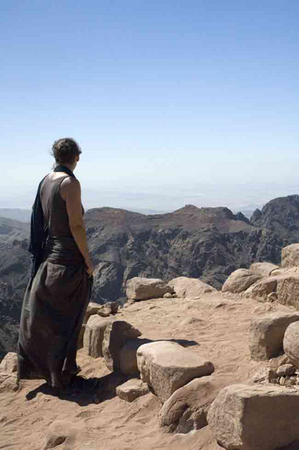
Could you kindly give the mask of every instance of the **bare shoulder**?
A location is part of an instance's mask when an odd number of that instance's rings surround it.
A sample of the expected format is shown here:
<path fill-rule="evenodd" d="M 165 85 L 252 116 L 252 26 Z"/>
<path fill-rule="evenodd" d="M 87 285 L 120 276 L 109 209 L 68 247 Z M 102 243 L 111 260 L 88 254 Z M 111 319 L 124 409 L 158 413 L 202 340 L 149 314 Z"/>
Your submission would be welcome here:
<path fill-rule="evenodd" d="M 79 181 L 75 178 L 71 177 L 67 177 L 62 181 L 61 186 L 61 194 L 64 199 L 68 196 L 80 196 L 81 192 L 81 186 Z"/>

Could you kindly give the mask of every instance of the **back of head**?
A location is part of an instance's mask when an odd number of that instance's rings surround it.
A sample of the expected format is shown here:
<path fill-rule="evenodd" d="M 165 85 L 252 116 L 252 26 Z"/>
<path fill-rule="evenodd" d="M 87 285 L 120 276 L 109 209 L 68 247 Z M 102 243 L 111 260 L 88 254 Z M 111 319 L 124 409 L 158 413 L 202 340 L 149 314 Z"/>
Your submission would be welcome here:
<path fill-rule="evenodd" d="M 81 150 L 79 146 L 74 139 L 70 138 L 63 138 L 54 142 L 52 149 L 52 154 L 55 159 L 56 164 L 72 164 L 77 156 L 81 154 Z"/>

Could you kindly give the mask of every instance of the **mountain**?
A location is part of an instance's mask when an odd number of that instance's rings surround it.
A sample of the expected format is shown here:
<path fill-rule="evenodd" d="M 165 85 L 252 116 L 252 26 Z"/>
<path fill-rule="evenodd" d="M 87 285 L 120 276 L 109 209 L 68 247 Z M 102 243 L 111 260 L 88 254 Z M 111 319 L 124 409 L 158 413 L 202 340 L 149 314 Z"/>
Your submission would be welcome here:
<path fill-rule="evenodd" d="M 299 241 L 299 234 L 297 226 L 299 222 L 299 196 L 294 195 L 269 201 L 261 210 L 256 210 L 249 221 L 242 213 L 233 214 L 227 207 L 199 208 L 189 205 L 171 213 L 149 215 L 112 208 L 99 208 L 88 210 L 85 216 L 85 220 L 89 245 L 95 266 L 94 282 L 92 300 L 100 303 L 125 297 L 124 285 L 126 281 L 134 276 L 156 277 L 168 280 L 180 276 L 185 276 L 199 278 L 219 289 L 230 273 L 238 268 L 247 267 L 253 262 L 260 261 L 280 262 L 281 247 Z M 0 218 L 0 353 L 14 348 L 22 300 L 29 277 L 30 265 L 30 257 L 27 250 L 28 246 L 29 225 L 8 219 Z"/>

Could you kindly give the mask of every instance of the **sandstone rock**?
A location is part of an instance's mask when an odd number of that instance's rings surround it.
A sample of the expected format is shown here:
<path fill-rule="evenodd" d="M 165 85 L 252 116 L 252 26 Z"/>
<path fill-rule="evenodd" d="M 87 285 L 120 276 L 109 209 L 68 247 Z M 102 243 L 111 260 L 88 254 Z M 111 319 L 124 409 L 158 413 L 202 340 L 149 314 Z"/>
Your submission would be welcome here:
<path fill-rule="evenodd" d="M 283 347 L 286 354 L 289 358 L 292 363 L 298 368 L 299 368 L 299 323 L 295 322 L 296 323 L 291 323 L 287 328 L 284 335 L 283 343 Z"/>
<path fill-rule="evenodd" d="M 252 382 L 255 383 L 270 383 L 275 382 L 278 377 L 278 376 L 275 370 L 271 368 L 259 368 L 253 375 L 251 379 Z"/>
<path fill-rule="evenodd" d="M 11 352 L 10 352 L 6 354 L 6 355 L 3 359 L 0 364 L 0 372 L 3 371 L 3 372 L 12 373 L 17 371 L 17 353 Z"/>
<path fill-rule="evenodd" d="M 278 278 L 276 292 L 278 299 L 279 303 L 286 305 L 296 307 L 294 308 L 299 309 L 299 274 L 293 273 L 295 274 L 288 274 Z"/>
<path fill-rule="evenodd" d="M 97 314 L 102 317 L 109 317 L 109 316 L 111 313 L 111 309 L 108 307 L 103 307 L 103 308 L 99 310 Z"/>
<path fill-rule="evenodd" d="M 270 276 L 273 271 L 274 270 L 279 269 L 279 266 L 276 265 L 268 262 L 259 262 L 251 264 L 250 269 L 250 270 L 252 273 L 260 275 L 262 277 L 266 277 Z"/>
<path fill-rule="evenodd" d="M 284 268 L 299 266 L 299 244 L 295 243 L 283 248 L 281 254 L 281 267 Z"/>
<path fill-rule="evenodd" d="M 168 400 L 164 404 L 159 415 L 159 426 L 164 428 L 167 432 L 183 433 L 187 433 L 193 430 L 198 430 L 207 425 L 206 415 L 211 403 L 216 397 L 222 388 L 231 383 L 231 379 L 220 377 L 215 378 L 213 375 L 205 377 L 196 378 L 184 386 L 174 392 Z"/>
<path fill-rule="evenodd" d="M 163 297 L 164 298 L 171 298 L 174 296 L 169 292 L 168 292 L 164 294 Z"/>
<path fill-rule="evenodd" d="M 247 269 L 238 269 L 231 274 L 225 282 L 222 287 L 222 292 L 240 293 L 244 291 L 261 278 L 261 275 L 254 273 Z"/>
<path fill-rule="evenodd" d="M 140 331 L 136 329 L 130 324 L 124 321 L 115 321 L 109 323 L 105 329 L 103 343 L 102 347 L 104 359 L 107 366 L 111 371 L 115 371 L 120 370 L 120 352 L 128 340 L 135 339 L 141 335 Z"/>
<path fill-rule="evenodd" d="M 59 420 L 52 423 L 47 431 L 46 436 L 44 450 L 55 448 L 59 446 L 64 443 L 72 443 L 67 441 L 73 441 L 76 434 L 76 429 L 70 426 L 69 422 Z"/>
<path fill-rule="evenodd" d="M 287 355 L 285 354 L 283 354 L 276 357 L 271 358 L 269 361 L 269 367 L 276 370 L 276 369 L 282 365 L 291 363 Z"/>
<path fill-rule="evenodd" d="M 285 332 L 288 326 L 293 322 L 299 321 L 299 313 L 273 313 L 265 316 L 253 319 L 250 326 L 250 341 L 249 345 L 251 354 L 251 358 L 257 361 L 262 360 L 267 360 L 277 355 L 281 352 L 283 345 L 283 340 Z"/>
<path fill-rule="evenodd" d="M 0 393 L 4 393 L 15 392 L 19 389 L 17 382 L 17 377 L 15 373 L 0 372 Z"/>
<path fill-rule="evenodd" d="M 296 371 L 296 367 L 291 364 L 284 364 L 280 366 L 279 366 L 276 372 L 279 377 L 284 376 L 290 376 L 294 375 Z"/>
<path fill-rule="evenodd" d="M 141 345 L 137 351 L 137 364 L 143 381 L 147 382 L 162 402 L 165 402 L 175 391 L 195 378 L 211 374 L 214 370 L 213 364 L 205 359 L 199 357 L 191 351 L 184 348 L 177 343 L 166 341 L 158 341 L 152 343 Z"/>
<path fill-rule="evenodd" d="M 126 286 L 126 295 L 128 299 L 139 300 L 145 300 L 155 298 L 162 298 L 164 294 L 168 293 L 172 293 L 173 291 L 169 285 L 160 279 L 146 278 L 136 277 L 127 281 Z"/>
<path fill-rule="evenodd" d="M 120 370 L 123 374 L 132 375 L 139 373 L 137 363 L 137 351 L 140 346 L 147 343 L 149 343 L 152 341 L 145 339 L 135 338 L 137 339 L 132 339 L 128 340 L 125 344 L 120 350 L 119 352 Z"/>
<path fill-rule="evenodd" d="M 141 396 L 145 395 L 150 392 L 149 389 L 148 385 L 141 380 L 134 378 L 136 379 L 131 379 L 116 388 L 116 393 L 119 398 L 128 402 L 132 402 L 133 401 L 137 398 Z"/>
<path fill-rule="evenodd" d="M 277 286 L 277 277 L 270 277 L 261 280 L 255 283 L 246 290 L 244 294 L 247 297 L 251 297 L 255 298 L 262 299 L 267 302 L 269 294 L 275 293 Z"/>
<path fill-rule="evenodd" d="M 173 289 L 177 297 L 182 298 L 191 297 L 199 297 L 206 293 L 217 292 L 216 289 L 200 280 L 200 279 L 184 277 L 180 277 L 170 280 L 169 284 Z"/>
<path fill-rule="evenodd" d="M 97 358 L 103 356 L 102 347 L 104 337 L 104 333 L 107 325 L 111 323 L 111 319 L 104 319 L 97 315 L 92 315 L 89 319 L 85 327 L 85 331 L 83 341 L 83 345 L 87 350 L 87 354 L 93 358 Z"/>
<path fill-rule="evenodd" d="M 271 386 L 243 385 L 241 384 L 228 386 L 221 391 L 211 406 L 208 413 L 208 423 L 219 445 L 227 449 L 258 450 L 273 450 L 291 443 L 295 440 L 299 439 L 299 416 L 297 413 L 299 406 L 299 393 L 295 390 L 287 389 L 272 385 Z"/>
<path fill-rule="evenodd" d="M 93 315 L 95 315 L 99 313 L 97 312 L 103 308 L 103 305 L 92 302 L 90 302 L 87 307 L 87 308 L 84 319 L 83 323 L 85 324 L 87 323 L 89 318 Z"/>

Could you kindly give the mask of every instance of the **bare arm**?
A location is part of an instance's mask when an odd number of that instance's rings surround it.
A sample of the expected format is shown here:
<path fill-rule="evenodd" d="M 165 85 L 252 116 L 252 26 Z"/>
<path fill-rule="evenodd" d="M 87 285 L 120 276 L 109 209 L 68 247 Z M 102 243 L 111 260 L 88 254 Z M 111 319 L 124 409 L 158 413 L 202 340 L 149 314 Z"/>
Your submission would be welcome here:
<path fill-rule="evenodd" d="M 86 234 L 86 230 L 84 225 L 82 213 L 81 196 L 81 188 L 80 184 L 78 180 L 73 178 L 66 178 L 61 185 L 61 194 L 62 198 L 66 201 L 66 206 L 69 222 L 70 228 L 75 241 L 84 259 L 87 266 L 88 275 L 92 275 L 94 269 L 92 263 L 88 248 Z"/>

